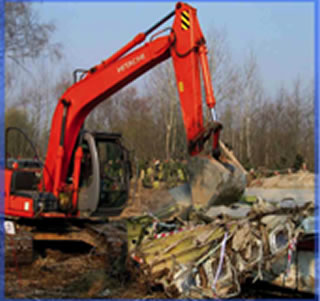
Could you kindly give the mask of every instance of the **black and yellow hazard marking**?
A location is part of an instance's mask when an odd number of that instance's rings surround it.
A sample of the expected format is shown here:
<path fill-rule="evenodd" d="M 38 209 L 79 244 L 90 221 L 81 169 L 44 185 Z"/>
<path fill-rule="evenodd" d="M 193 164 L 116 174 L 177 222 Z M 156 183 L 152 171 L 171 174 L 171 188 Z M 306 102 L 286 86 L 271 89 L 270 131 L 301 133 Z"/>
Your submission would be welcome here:
<path fill-rule="evenodd" d="M 183 11 L 181 14 L 181 26 L 183 30 L 188 30 L 190 26 L 189 12 L 187 11 Z"/>

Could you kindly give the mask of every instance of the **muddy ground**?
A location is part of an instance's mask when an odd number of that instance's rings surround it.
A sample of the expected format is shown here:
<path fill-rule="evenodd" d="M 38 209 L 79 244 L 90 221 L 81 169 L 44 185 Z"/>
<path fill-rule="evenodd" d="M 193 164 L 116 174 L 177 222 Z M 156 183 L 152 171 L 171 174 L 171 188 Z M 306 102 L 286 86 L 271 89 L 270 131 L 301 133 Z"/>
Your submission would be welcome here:
<path fill-rule="evenodd" d="M 147 286 L 139 284 L 128 272 L 124 272 L 121 277 L 115 275 L 106 262 L 104 257 L 99 255 L 95 254 L 94 249 L 82 244 L 69 244 L 53 242 L 49 244 L 36 243 L 35 259 L 33 263 L 26 265 L 18 264 L 5 268 L 5 296 L 8 298 L 25 298 L 32 299 L 37 298 L 44 299 L 52 298 L 56 299 L 61 298 L 155 298 L 166 298 L 165 294 L 159 289 L 151 290 Z M 168 200 L 168 194 L 164 187 L 156 190 L 144 189 L 141 187 L 139 193 L 136 193 L 134 198 L 129 200 L 127 207 L 120 216 L 111 220 L 118 220 L 119 218 L 140 215 L 149 210 L 155 210 Z M 151 199 L 156 200 L 151 203 Z"/>
<path fill-rule="evenodd" d="M 96 254 L 86 246 L 80 244 L 71 248 L 67 246 L 53 244 L 51 245 L 43 245 L 38 246 L 38 251 L 32 264 L 6 267 L 5 272 L 5 297 L 10 298 L 44 299 L 79 298 L 122 298 L 146 299 L 148 298 L 159 299 L 168 298 L 160 288 L 149 288 L 144 284 L 139 283 L 130 273 L 124 272 L 121 277 L 115 275 L 108 264 L 105 263 L 105 258 Z M 136 216 L 150 210 L 154 210 L 162 206 L 168 201 L 168 193 L 163 189 L 153 190 L 140 187 L 140 191 L 132 198 L 129 201 L 128 207 L 122 212 L 122 217 Z M 279 296 L 275 290 L 272 296 L 270 288 L 264 292 L 260 283 L 254 286 L 250 285 L 244 285 L 243 292 L 241 297 L 245 298 L 282 297 L 293 298 L 306 297 L 294 292 L 282 293 Z M 292 179 L 282 176 L 272 180 L 272 178 L 261 180 L 253 186 L 272 187 L 271 183 L 279 184 L 282 179 L 284 187 L 290 183 L 295 182 L 305 186 L 313 184 L 313 180 L 312 175 L 306 174 L 295 175 Z M 301 183 L 305 180 L 305 184 Z"/>
<path fill-rule="evenodd" d="M 66 254 L 60 251 L 48 249 L 45 257 L 39 257 L 32 265 L 6 268 L 5 277 L 5 294 L 7 298 L 24 298 L 33 299 L 37 298 L 44 299 L 52 298 L 56 299 L 65 298 L 147 298 L 161 298 L 165 297 L 163 293 L 155 292 L 148 292 L 147 288 L 144 288 L 138 285 L 133 281 L 113 277 L 103 268 L 104 264 L 102 258 L 81 254 Z"/>

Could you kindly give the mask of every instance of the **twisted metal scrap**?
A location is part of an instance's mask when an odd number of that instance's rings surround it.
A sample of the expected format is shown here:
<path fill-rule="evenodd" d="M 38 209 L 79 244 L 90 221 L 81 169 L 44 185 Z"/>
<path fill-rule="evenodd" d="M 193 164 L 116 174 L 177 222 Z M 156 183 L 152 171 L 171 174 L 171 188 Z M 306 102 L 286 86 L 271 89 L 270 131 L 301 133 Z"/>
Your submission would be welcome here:
<path fill-rule="evenodd" d="M 229 298 L 237 296 L 240 292 L 242 283 L 248 278 L 263 279 L 264 272 L 271 271 L 271 265 L 280 258 L 286 257 L 290 251 L 290 242 L 298 237 L 301 232 L 300 225 L 302 217 L 310 212 L 310 203 L 301 208 L 285 208 L 265 203 L 260 199 L 245 218 L 237 219 L 225 216 L 208 224 L 194 224 L 189 221 L 189 226 L 182 231 L 173 231 L 157 235 L 153 233 L 143 239 L 141 244 L 136 247 L 131 254 L 139 264 L 147 282 L 153 285 L 161 284 L 169 297 L 214 298 Z"/>

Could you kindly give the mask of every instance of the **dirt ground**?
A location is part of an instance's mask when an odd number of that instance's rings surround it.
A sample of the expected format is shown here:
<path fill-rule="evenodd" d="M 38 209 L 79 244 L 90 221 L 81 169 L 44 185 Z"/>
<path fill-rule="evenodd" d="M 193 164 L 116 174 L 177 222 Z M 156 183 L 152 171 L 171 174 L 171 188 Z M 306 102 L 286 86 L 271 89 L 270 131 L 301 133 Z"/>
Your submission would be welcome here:
<path fill-rule="evenodd" d="M 69 254 L 67 255 L 60 251 L 48 249 L 45 257 L 40 257 L 34 261 L 33 265 L 29 265 L 6 268 L 5 275 L 5 294 L 7 298 L 25 298 L 32 299 L 36 298 L 45 299 L 52 298 L 56 299 L 65 298 L 143 298 L 165 298 L 164 294 L 157 292 L 148 292 L 147 288 L 143 288 L 133 281 L 112 277 L 103 267 L 104 264 L 102 259 L 97 257 L 81 254 Z"/>
<path fill-rule="evenodd" d="M 51 298 L 59 299 L 62 298 L 119 298 L 123 299 L 128 298 L 166 298 L 165 294 L 161 291 L 153 291 L 131 279 L 129 273 L 125 273 L 121 278 L 115 276 L 106 264 L 104 258 L 94 253 L 80 245 L 74 248 L 79 250 L 75 252 L 67 251 L 65 246 L 57 246 L 51 244 L 37 254 L 34 263 L 26 265 L 18 264 L 5 268 L 5 297 L 10 298 L 46 299 Z M 134 200 L 130 199 L 128 205 L 120 217 L 114 218 L 114 220 L 131 216 L 136 216 L 150 210 L 159 208 L 168 198 L 168 192 L 164 189 L 153 190 L 141 188 Z M 156 200 L 151 203 L 151 199 Z"/>

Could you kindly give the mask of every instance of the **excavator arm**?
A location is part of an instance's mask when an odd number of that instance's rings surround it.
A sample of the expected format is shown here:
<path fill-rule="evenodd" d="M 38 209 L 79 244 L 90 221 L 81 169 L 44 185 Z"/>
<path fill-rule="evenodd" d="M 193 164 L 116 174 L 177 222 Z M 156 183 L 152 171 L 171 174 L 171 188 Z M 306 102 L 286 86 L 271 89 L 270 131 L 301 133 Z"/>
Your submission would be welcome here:
<path fill-rule="evenodd" d="M 184 3 L 178 2 L 175 10 L 168 15 L 144 33 L 138 34 L 135 38 L 107 60 L 89 70 L 83 78 L 68 89 L 59 100 L 53 117 L 47 155 L 44 170 L 44 189 L 58 196 L 59 192 L 65 184 L 73 153 L 80 130 L 86 117 L 97 105 L 134 80 L 158 64 L 171 57 L 173 62 L 188 144 L 190 155 L 197 155 L 203 148 L 204 141 L 213 134 L 215 138 L 213 148 L 218 149 L 218 137 L 221 126 L 216 121 L 214 108 L 215 103 L 206 53 L 207 51 L 204 38 L 196 14 L 196 9 Z M 200 72 L 202 72 L 207 105 L 212 114 L 213 122 L 208 128 L 204 126 L 203 117 Z M 163 23 L 174 16 L 174 21 L 168 35 L 154 35 L 148 42 L 133 50 L 138 45 L 144 42 L 147 36 Z M 76 154 L 79 163 L 81 157 L 81 150 L 78 146 Z M 74 171 L 78 174 L 79 168 L 75 167 Z"/>

